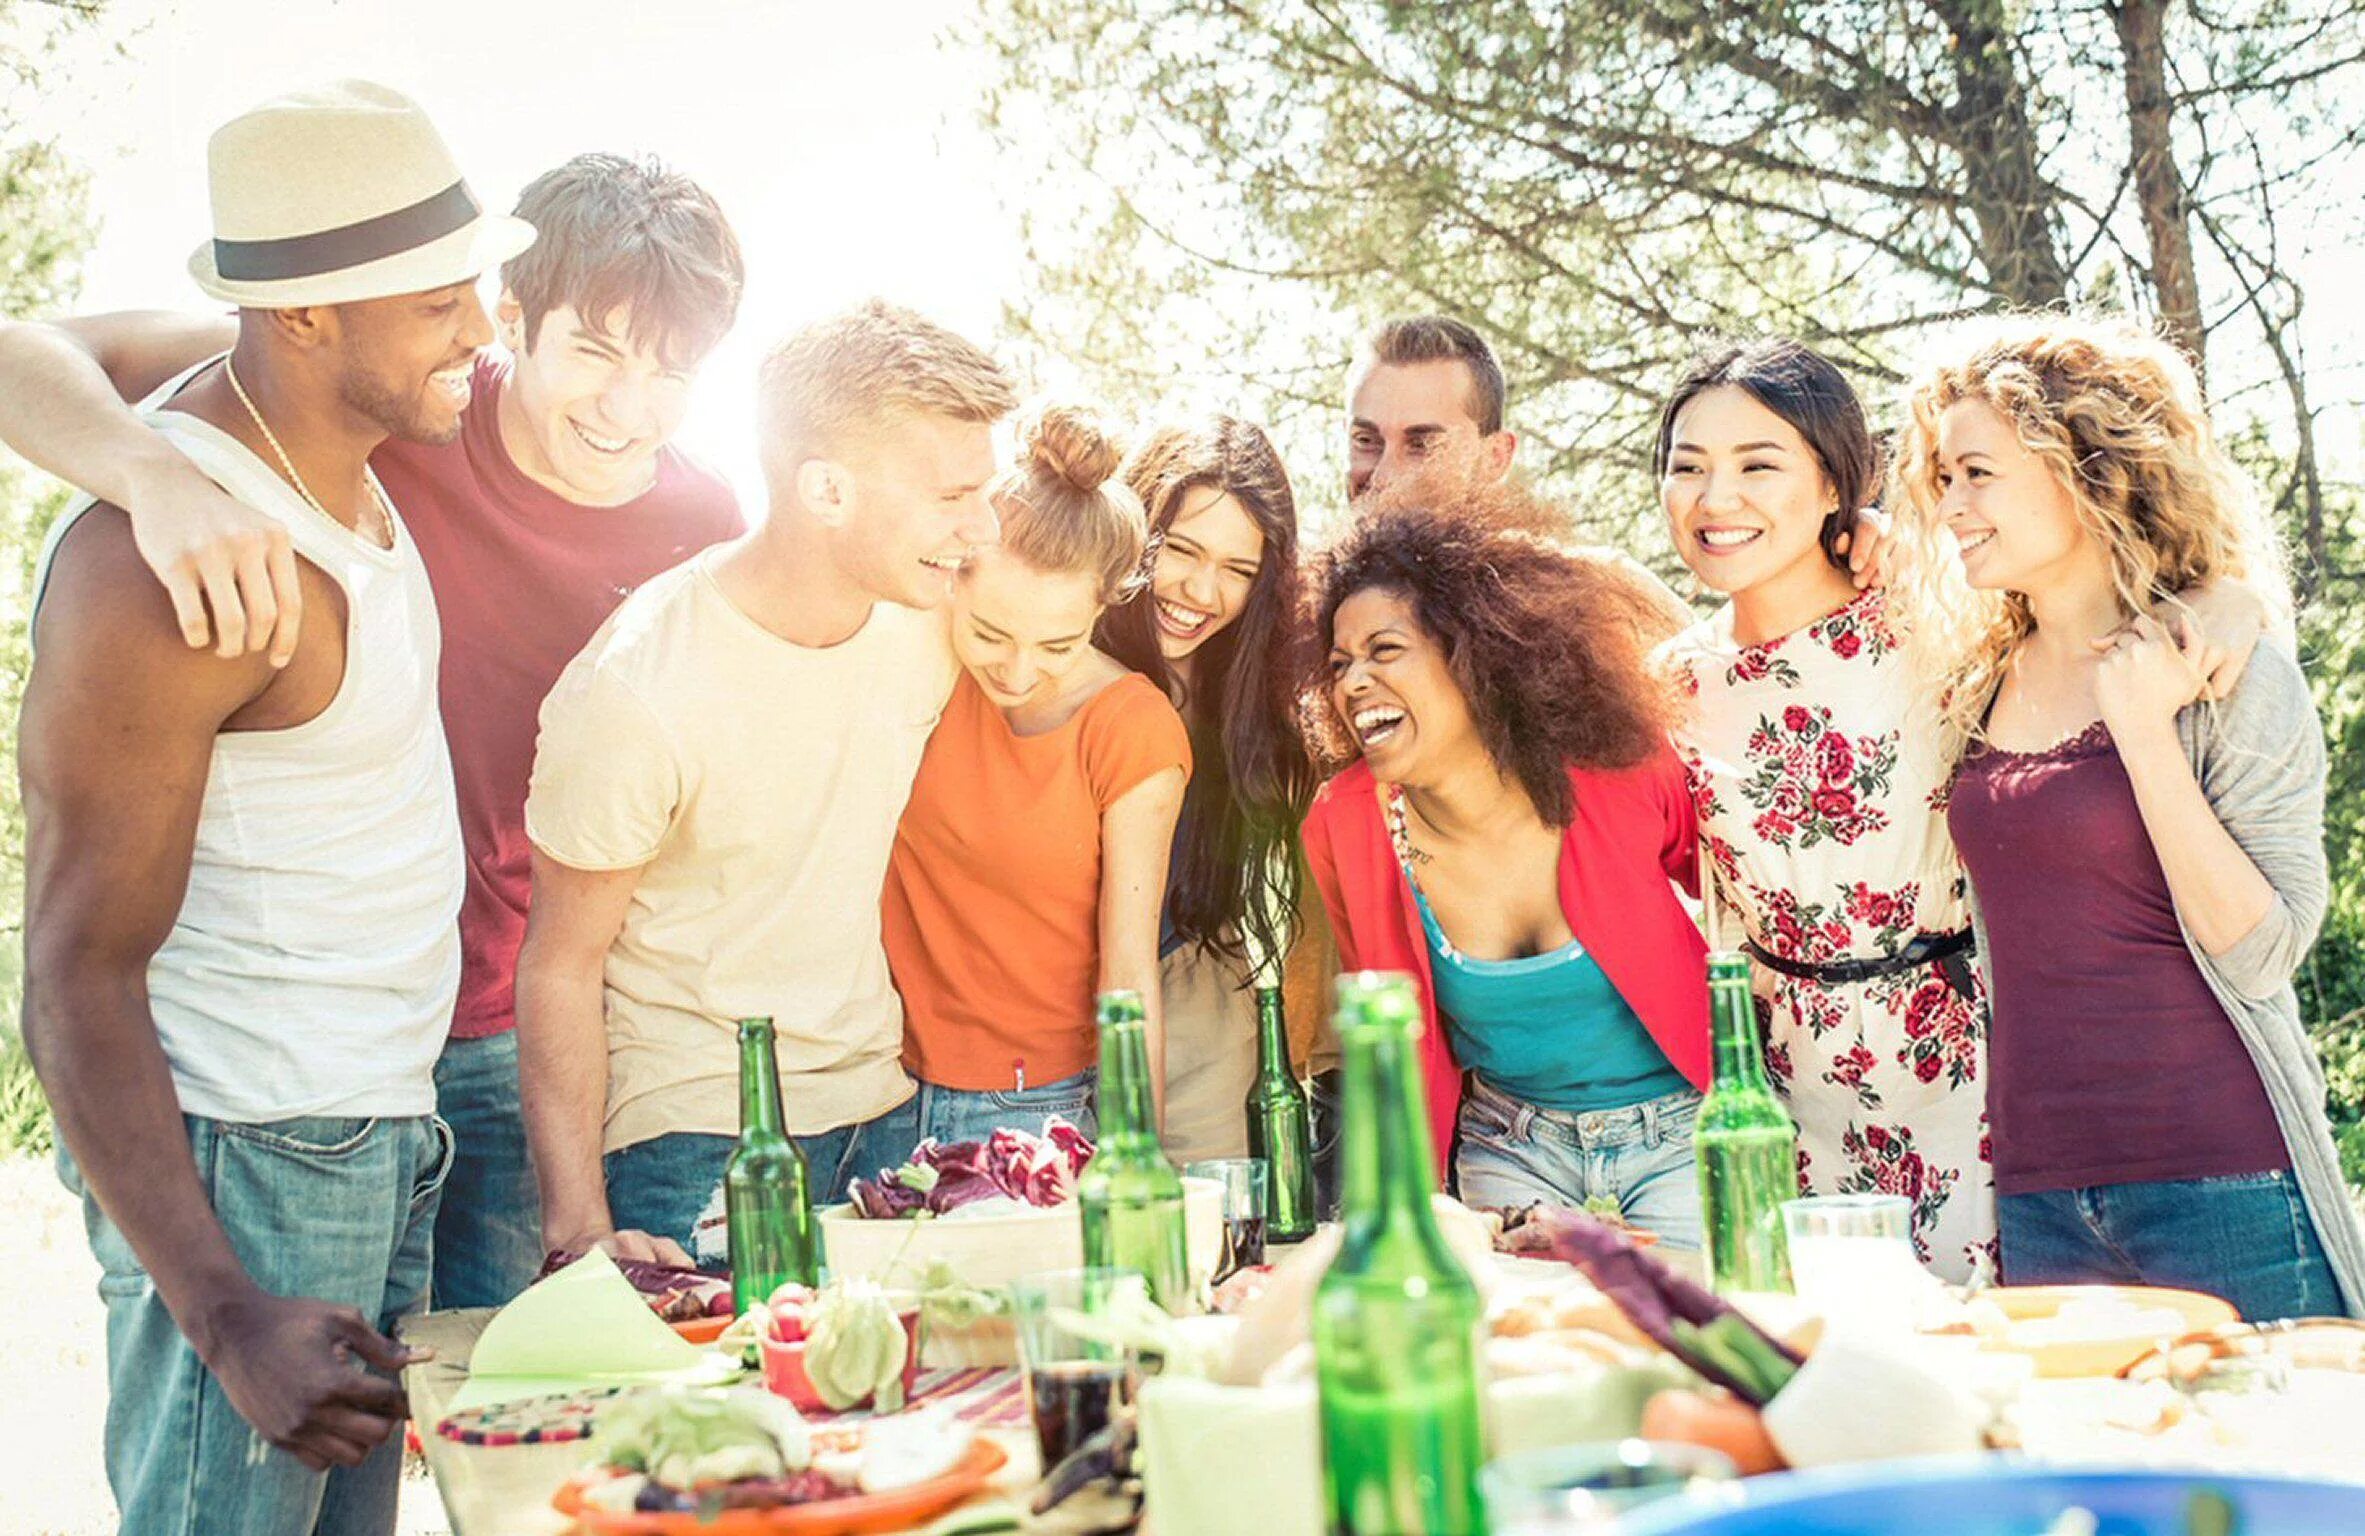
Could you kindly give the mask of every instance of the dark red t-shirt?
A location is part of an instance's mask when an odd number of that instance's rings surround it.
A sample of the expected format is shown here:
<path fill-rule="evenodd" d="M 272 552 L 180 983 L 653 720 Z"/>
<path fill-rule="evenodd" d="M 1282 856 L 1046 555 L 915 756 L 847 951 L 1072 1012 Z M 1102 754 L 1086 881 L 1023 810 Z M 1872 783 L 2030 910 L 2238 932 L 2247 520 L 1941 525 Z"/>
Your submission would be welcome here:
<path fill-rule="evenodd" d="M 1989 1106 L 1997 1190 L 2011 1194 L 2251 1174 L 2289 1166 L 2289 1158 L 2258 1069 L 2185 944 L 2166 879 L 2121 759 L 2100 722 L 2077 738 L 2045 752 L 1973 751 L 1952 789 L 1948 824 L 1985 916 L 1991 991 Z"/>
<path fill-rule="evenodd" d="M 423 556 L 441 613 L 441 705 L 455 777 L 468 876 L 460 920 L 463 964 L 452 1034 L 463 1039 L 492 1035 L 513 1027 L 515 973 L 530 888 L 530 846 L 524 830 L 524 808 L 542 701 L 565 667 L 627 595 L 643 581 L 744 528 L 733 493 L 723 480 L 670 447 L 661 452 L 653 488 L 631 502 L 605 509 L 578 506 L 524 476 L 501 443 L 496 412 L 509 365 L 489 359 L 479 364 L 459 439 L 440 446 L 388 441 L 371 460 Z"/>

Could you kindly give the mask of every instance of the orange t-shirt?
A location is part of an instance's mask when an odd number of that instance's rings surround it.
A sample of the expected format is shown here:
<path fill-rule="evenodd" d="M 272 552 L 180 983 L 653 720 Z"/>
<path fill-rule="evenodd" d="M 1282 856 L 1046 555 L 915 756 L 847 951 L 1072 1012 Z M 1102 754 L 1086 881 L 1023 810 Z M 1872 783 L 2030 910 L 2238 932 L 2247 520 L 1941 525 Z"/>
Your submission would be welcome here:
<path fill-rule="evenodd" d="M 1188 735 L 1179 715 L 1155 685 L 1136 673 L 1110 683 L 1056 730 L 1021 738 L 964 672 L 928 744 L 895 840 L 884 895 L 884 944 L 905 1008 L 905 1066 L 923 1082 L 966 1091 L 1014 1088 L 1022 1062 L 1025 1083 L 1037 1086 L 1079 1074 L 1098 1061 L 1093 1009 L 1097 981 L 1102 817 L 1108 806 L 1161 770 L 1192 767 Z"/>

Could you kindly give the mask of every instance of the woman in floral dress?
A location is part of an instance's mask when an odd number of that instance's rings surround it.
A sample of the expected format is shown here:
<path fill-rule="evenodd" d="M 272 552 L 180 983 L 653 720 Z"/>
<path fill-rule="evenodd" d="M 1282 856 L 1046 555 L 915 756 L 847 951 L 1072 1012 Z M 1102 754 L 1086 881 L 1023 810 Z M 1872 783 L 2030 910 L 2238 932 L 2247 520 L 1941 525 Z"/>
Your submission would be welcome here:
<path fill-rule="evenodd" d="M 1832 364 L 1792 342 L 1762 342 L 1709 356 L 1685 378 L 1663 412 L 1655 458 L 1672 535 L 1686 565 L 1729 604 L 1669 644 L 1662 656 L 1690 706 L 1677 730 L 1718 895 L 1771 988 L 1767 1066 L 1799 1125 L 1801 1185 L 1811 1194 L 1887 1193 L 1909 1200 L 1916 1255 L 1940 1277 L 1959 1282 L 1995 1253 L 1995 1215 L 1985 1112 L 1986 1005 L 1971 972 L 1964 881 L 1944 821 L 1945 763 L 1935 729 L 1925 729 L 1884 588 L 1857 593 L 1843 553 L 1855 509 L 1870 502 L 1879 458 L 1856 395 Z"/>

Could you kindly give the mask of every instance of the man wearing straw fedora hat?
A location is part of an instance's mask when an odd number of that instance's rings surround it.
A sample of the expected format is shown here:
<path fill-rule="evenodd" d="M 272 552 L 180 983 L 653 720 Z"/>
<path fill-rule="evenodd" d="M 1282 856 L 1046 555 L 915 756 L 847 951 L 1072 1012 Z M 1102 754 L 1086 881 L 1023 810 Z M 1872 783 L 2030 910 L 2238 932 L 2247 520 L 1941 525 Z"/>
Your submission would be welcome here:
<path fill-rule="evenodd" d="M 392 1527 L 403 1400 L 389 1373 L 410 1357 L 383 1332 L 424 1298 L 434 1208 L 452 1148 L 432 1082 L 457 983 L 461 853 L 450 768 L 436 708 L 438 623 L 420 554 L 366 460 L 385 440 L 444 441 L 457 432 L 477 351 L 493 336 L 474 279 L 533 241 L 531 225 L 483 212 L 421 109 L 385 87 L 349 82 L 268 103 L 222 127 L 208 149 L 215 234 L 189 263 L 201 289 L 241 310 L 235 347 L 158 390 L 147 423 L 227 490 L 286 529 L 283 558 L 316 616 L 285 665 L 189 649 L 168 598 L 145 573 L 126 516 L 104 501 L 73 508 L 53 532 L 36 585 L 35 660 L 19 725 L 28 827 L 25 1038 L 57 1117 L 68 1179 L 81 1191 L 109 1314 L 108 1474 L 129 1531 L 380 1532 Z"/>

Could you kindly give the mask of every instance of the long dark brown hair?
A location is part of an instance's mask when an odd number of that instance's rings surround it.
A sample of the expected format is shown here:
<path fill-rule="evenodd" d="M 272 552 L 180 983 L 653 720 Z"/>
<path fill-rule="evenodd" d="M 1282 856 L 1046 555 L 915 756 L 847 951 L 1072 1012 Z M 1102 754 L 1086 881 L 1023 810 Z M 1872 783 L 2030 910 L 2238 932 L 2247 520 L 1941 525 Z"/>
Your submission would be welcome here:
<path fill-rule="evenodd" d="M 1312 799 L 1316 775 L 1296 726 L 1295 687 L 1300 671 L 1298 536 L 1295 502 L 1284 465 L 1262 428 L 1236 417 L 1216 416 L 1190 426 L 1160 428 L 1144 442 L 1122 474 L 1147 508 L 1153 543 L 1160 541 L 1194 491 L 1213 490 L 1232 496 L 1264 536 L 1263 556 L 1238 618 L 1199 646 L 1185 711 L 1195 762 L 1180 818 L 1184 829 L 1168 879 L 1168 916 L 1183 940 L 1247 964 L 1264 957 L 1276 964 L 1294 939 L 1300 879 L 1295 831 Z M 1152 595 L 1147 593 L 1104 612 L 1094 643 L 1180 700 L 1183 690 L 1159 648 Z"/>

